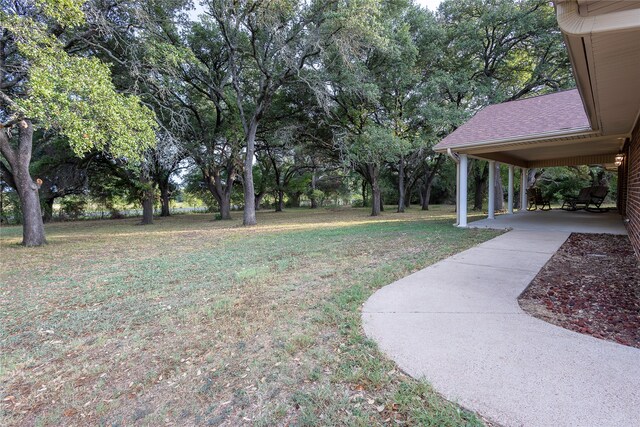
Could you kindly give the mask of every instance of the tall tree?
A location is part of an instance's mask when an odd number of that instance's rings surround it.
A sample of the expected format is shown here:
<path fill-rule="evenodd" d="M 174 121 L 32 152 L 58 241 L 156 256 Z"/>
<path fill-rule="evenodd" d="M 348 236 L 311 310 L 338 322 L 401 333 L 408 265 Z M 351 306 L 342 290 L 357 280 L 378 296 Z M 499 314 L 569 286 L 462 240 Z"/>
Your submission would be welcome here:
<path fill-rule="evenodd" d="M 4 160 L 2 168 L 3 179 L 14 187 L 19 195 L 23 216 L 23 245 L 36 246 L 46 242 L 38 193 L 40 181 L 32 179 L 29 169 L 33 146 L 34 127 L 45 129 L 52 128 L 68 139 L 71 148 L 79 155 L 93 149 L 106 150 L 130 158 L 139 158 L 141 152 L 155 142 L 154 128 L 155 124 L 152 112 L 141 105 L 137 97 L 119 94 L 112 83 L 109 69 L 98 60 L 78 53 L 69 42 L 76 31 L 81 31 L 85 21 L 80 0 L 62 2 L 47 0 L 35 2 L 19 0 L 1 3 L 0 16 L 0 152 Z"/>
<path fill-rule="evenodd" d="M 375 124 L 366 124 L 356 133 L 347 134 L 340 138 L 340 148 L 346 162 L 350 165 L 371 185 L 372 195 L 372 216 L 380 216 L 382 204 L 380 182 L 381 169 L 389 162 L 395 161 L 401 153 L 406 151 L 406 142 L 396 136 L 393 131 Z"/>
<path fill-rule="evenodd" d="M 376 15 L 377 1 L 354 2 L 289 0 L 266 2 L 247 0 L 216 0 L 207 2 L 205 11 L 216 20 L 225 41 L 228 53 L 228 63 L 244 136 L 244 206 L 243 225 L 256 225 L 253 171 L 256 133 L 277 92 L 284 86 L 298 79 L 309 81 L 319 58 L 331 46 L 333 52 L 342 52 L 359 39 L 359 33 L 370 31 L 367 25 Z M 324 90 L 323 84 L 318 84 L 319 90 Z"/>
<path fill-rule="evenodd" d="M 397 160 L 390 166 L 397 172 L 398 194 L 398 212 L 404 212 L 408 185 L 415 180 L 414 175 L 420 175 L 425 165 L 423 159 L 429 152 L 434 139 L 431 135 L 434 129 L 431 111 L 436 100 L 430 90 L 429 83 L 435 65 L 441 54 L 440 46 L 443 35 L 430 11 L 409 3 L 396 2 L 393 7 L 388 7 L 385 22 L 390 43 L 377 52 L 374 59 L 368 63 L 380 93 L 379 105 L 373 117 L 377 123 L 394 130 L 395 135 L 405 141 L 404 150 L 399 152 Z M 438 163 L 433 171 L 437 173 Z"/>
<path fill-rule="evenodd" d="M 568 88 L 573 86 L 569 60 L 555 18 L 553 7 L 546 0 L 494 0 L 490 1 L 474 0 L 445 0 L 438 9 L 438 21 L 446 32 L 444 55 L 438 67 L 438 74 L 434 80 L 435 86 L 446 102 L 449 125 L 444 133 L 450 133 L 473 113 L 486 105 Z M 482 209 L 482 201 L 486 187 L 487 165 L 483 164 L 474 176 L 478 178 L 474 184 L 476 209 Z M 496 185 L 501 177 L 496 173 Z M 495 197 L 503 197 L 501 190 Z"/>
<path fill-rule="evenodd" d="M 95 153 L 89 153 L 83 156 L 79 157 L 71 150 L 65 138 L 61 138 L 54 134 L 49 137 L 45 135 L 34 137 L 34 144 L 30 169 L 32 173 L 43 181 L 39 193 L 43 210 L 43 219 L 45 223 L 51 220 L 53 216 L 53 207 L 56 199 L 72 195 L 85 195 L 88 190 L 88 177 L 89 168 Z"/>
<path fill-rule="evenodd" d="M 165 122 L 170 123 L 171 132 L 178 135 L 184 149 L 200 169 L 205 185 L 217 202 L 222 220 L 230 219 L 231 197 L 235 182 L 242 169 L 241 161 L 243 136 L 230 79 L 227 48 L 216 23 L 206 16 L 200 22 L 184 24 L 182 35 L 177 34 L 178 24 L 174 24 L 171 34 L 175 32 L 175 36 L 154 39 L 147 48 L 142 76 L 154 90 L 158 112 Z"/>

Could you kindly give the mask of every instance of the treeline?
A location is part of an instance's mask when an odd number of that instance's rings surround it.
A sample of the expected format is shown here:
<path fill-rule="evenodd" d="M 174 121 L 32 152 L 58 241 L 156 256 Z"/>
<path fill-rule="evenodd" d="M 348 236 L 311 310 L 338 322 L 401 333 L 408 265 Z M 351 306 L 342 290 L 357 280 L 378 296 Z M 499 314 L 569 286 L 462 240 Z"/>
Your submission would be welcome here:
<path fill-rule="evenodd" d="M 286 201 L 295 206 L 305 197 L 314 208 L 326 194 L 361 193 L 364 204 L 369 199 L 372 215 L 378 215 L 384 202 L 383 189 L 392 189 L 398 212 L 417 200 L 427 209 L 434 183 L 440 180 L 441 194 L 451 190 L 455 176 L 443 155 L 434 153 L 431 147 L 484 105 L 572 86 L 569 63 L 551 5 L 542 0 L 445 0 L 435 14 L 407 0 L 317 1 L 204 0 L 197 20 L 186 14 L 191 3 L 181 0 L 13 0 L 0 0 L 0 142 L 2 185 L 18 195 L 24 226 L 24 245 L 44 244 L 43 211 L 46 220 L 56 199 L 74 194 L 89 195 L 107 205 L 117 197 L 138 201 L 143 207 L 143 224 L 153 222 L 153 205 L 159 197 L 162 215 L 169 215 L 169 202 L 177 182 L 216 201 L 221 219 L 229 219 L 233 199 L 243 207 L 243 224 L 256 224 L 255 212 L 267 194 L 274 199 L 275 210 L 282 210 Z M 476 199 L 482 200 L 488 177 L 486 162 L 472 163 Z"/>

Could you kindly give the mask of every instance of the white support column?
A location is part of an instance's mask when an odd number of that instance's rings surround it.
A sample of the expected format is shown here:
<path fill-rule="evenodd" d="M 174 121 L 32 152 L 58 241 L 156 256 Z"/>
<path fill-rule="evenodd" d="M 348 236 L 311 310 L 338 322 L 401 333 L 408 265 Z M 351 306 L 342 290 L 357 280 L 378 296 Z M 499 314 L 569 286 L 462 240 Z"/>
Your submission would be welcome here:
<path fill-rule="evenodd" d="M 459 154 L 459 168 L 460 172 L 459 187 L 459 193 L 458 206 L 459 220 L 458 227 L 467 227 L 467 178 L 468 172 L 467 165 L 468 163 L 467 158 L 467 154 Z"/>
<path fill-rule="evenodd" d="M 514 191 L 514 167 L 513 165 L 509 165 L 508 173 L 508 214 L 513 214 Z"/>
<path fill-rule="evenodd" d="M 460 164 L 459 157 L 456 161 L 456 221 L 455 225 L 459 227 L 460 221 Z"/>
<path fill-rule="evenodd" d="M 488 191 L 488 219 L 495 219 L 495 161 L 489 161 Z"/>
<path fill-rule="evenodd" d="M 527 195 L 528 173 L 528 168 L 521 168 L 521 181 L 520 204 L 520 211 L 523 212 L 527 209 Z"/>

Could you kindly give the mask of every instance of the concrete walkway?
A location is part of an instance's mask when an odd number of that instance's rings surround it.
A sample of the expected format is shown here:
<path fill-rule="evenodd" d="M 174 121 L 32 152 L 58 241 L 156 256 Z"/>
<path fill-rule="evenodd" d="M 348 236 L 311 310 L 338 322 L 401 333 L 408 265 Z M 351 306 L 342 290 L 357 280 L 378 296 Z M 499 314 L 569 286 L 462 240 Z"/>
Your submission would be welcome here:
<path fill-rule="evenodd" d="M 627 234 L 620 215 L 617 211 L 602 213 L 588 212 L 583 210 L 570 212 L 558 209 L 547 211 L 524 211 L 509 215 L 505 214 L 497 215 L 494 220 L 486 219 L 471 222 L 467 225 L 471 228 L 510 229 L 540 231 L 551 231 L 597 233 L 620 234 Z"/>
<path fill-rule="evenodd" d="M 507 426 L 640 426 L 640 350 L 569 331 L 529 316 L 520 309 L 516 299 L 568 236 L 570 232 L 546 232 L 514 230 L 413 274 L 379 290 L 364 304 L 362 317 L 366 334 L 377 342 L 382 350 L 411 376 L 427 380 L 445 397 L 481 414 L 494 422 Z"/>

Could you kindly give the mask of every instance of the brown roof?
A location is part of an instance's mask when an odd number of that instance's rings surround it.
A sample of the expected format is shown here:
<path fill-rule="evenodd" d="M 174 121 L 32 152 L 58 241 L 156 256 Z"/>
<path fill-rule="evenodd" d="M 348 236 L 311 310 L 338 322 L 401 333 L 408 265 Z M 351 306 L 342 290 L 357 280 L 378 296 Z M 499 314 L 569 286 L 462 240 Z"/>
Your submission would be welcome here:
<path fill-rule="evenodd" d="M 530 98 L 502 103 L 488 106 L 479 111 L 469 120 L 446 137 L 435 146 L 436 150 L 443 151 L 449 148 L 458 148 L 485 143 L 489 144 L 498 141 L 516 140 L 548 134 L 577 132 L 591 130 L 590 124 L 584 109 L 582 101 L 577 89 L 573 89 Z"/>

